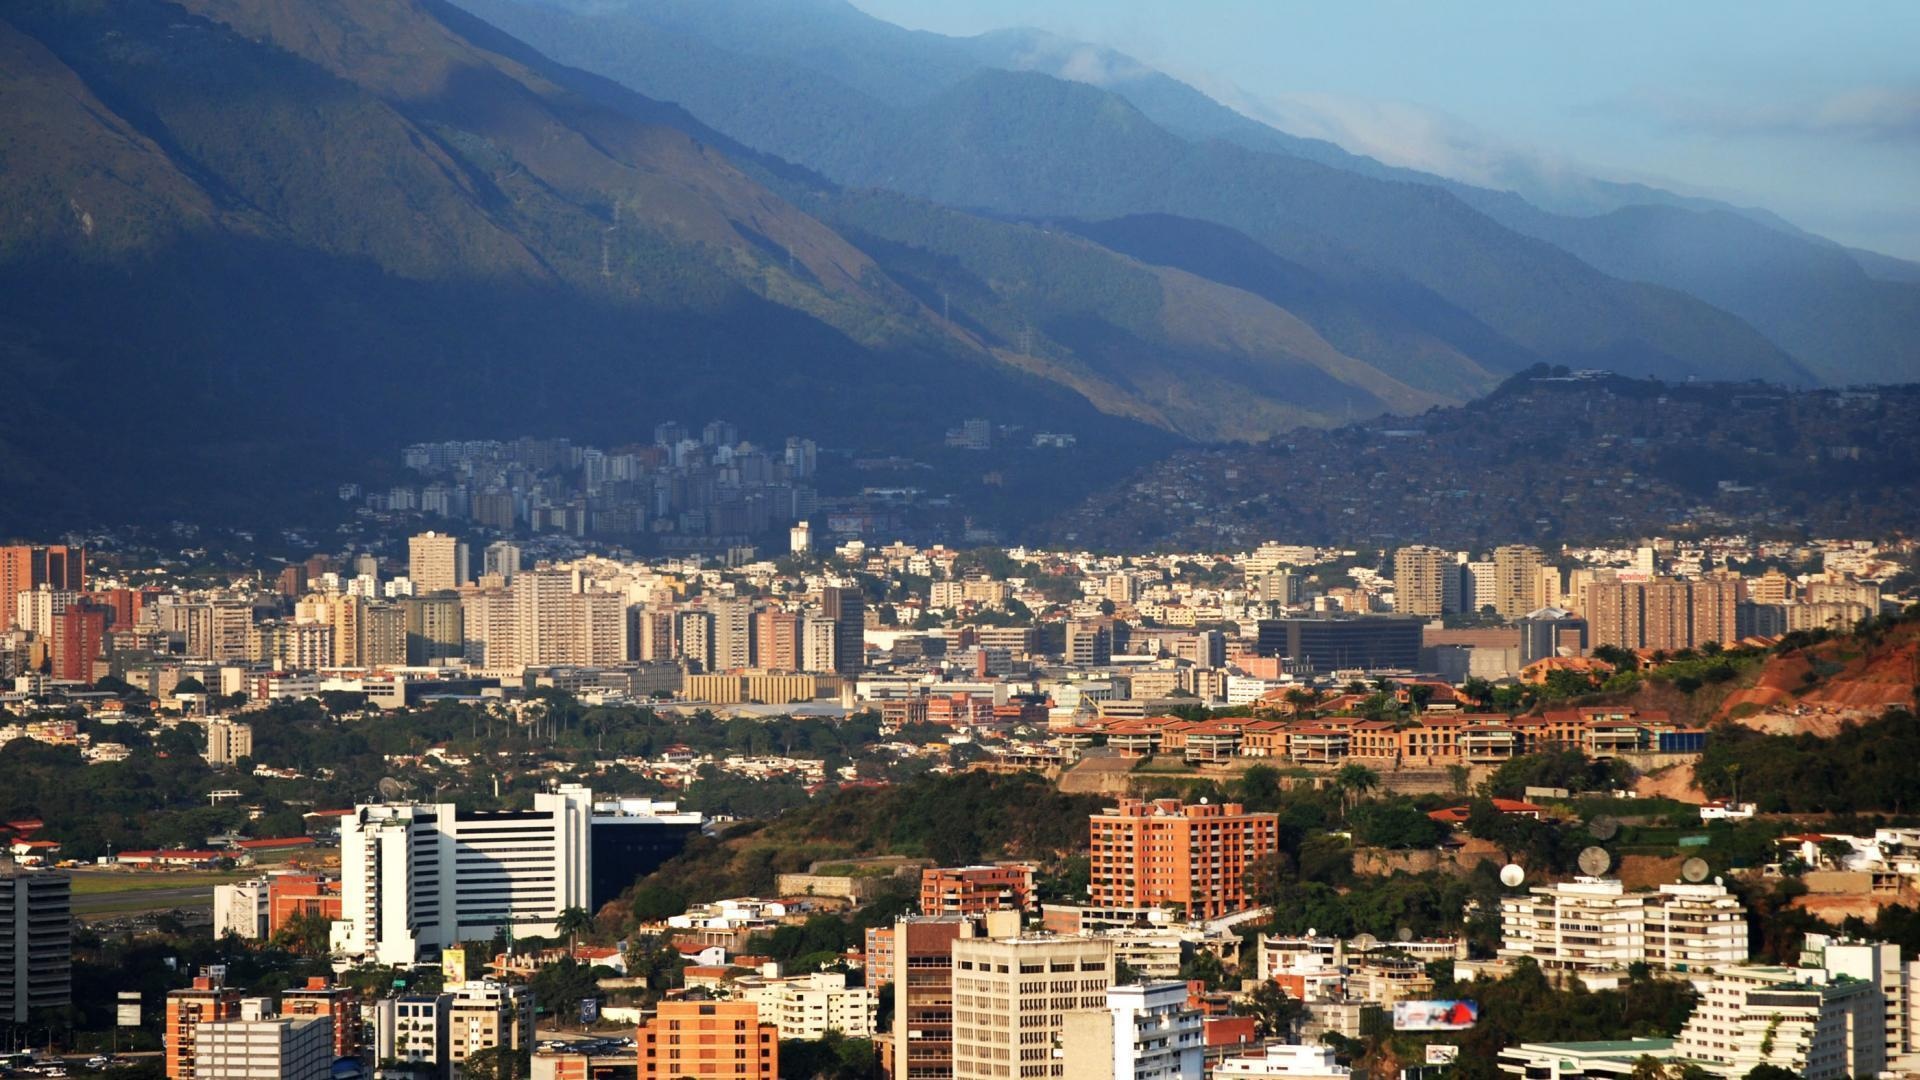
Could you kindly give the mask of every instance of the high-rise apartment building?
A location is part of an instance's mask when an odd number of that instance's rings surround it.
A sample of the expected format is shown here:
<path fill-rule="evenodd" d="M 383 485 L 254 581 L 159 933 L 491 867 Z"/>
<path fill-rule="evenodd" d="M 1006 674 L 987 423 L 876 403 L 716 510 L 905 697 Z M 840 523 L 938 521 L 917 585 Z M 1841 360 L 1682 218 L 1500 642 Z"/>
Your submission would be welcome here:
<path fill-rule="evenodd" d="M 824 587 L 821 591 L 821 613 L 834 625 L 834 671 L 847 675 L 858 675 L 865 667 L 865 609 L 864 596 L 858 587 Z"/>
<path fill-rule="evenodd" d="M 702 672 L 714 671 L 715 659 L 715 619 L 712 611 L 690 610 L 678 613 L 676 635 L 680 656 L 692 667 Z"/>
<path fill-rule="evenodd" d="M 1730 577 L 1706 577 L 1691 582 L 1690 617 L 1690 647 L 1698 648 L 1708 642 L 1731 645 L 1740 639 L 1737 626 L 1741 591 L 1740 580 Z"/>
<path fill-rule="evenodd" d="M 1495 582 L 1494 605 L 1498 614 L 1509 619 L 1516 619 L 1543 606 L 1540 590 L 1544 557 L 1539 549 L 1526 545 L 1505 545 L 1494 550 L 1492 559 Z"/>
<path fill-rule="evenodd" d="M 222 720 L 213 720 L 206 725 L 207 748 L 203 754 L 208 763 L 215 768 L 231 768 L 242 758 L 251 757 L 253 752 L 252 729 L 250 725 Z"/>
<path fill-rule="evenodd" d="M 1640 584 L 1616 581 L 1595 581 L 1585 589 L 1590 642 L 1593 647 L 1610 646 L 1631 649 L 1639 649 L 1644 641 L 1644 590 Z"/>
<path fill-rule="evenodd" d="M 954 1080 L 1068 1077 L 1066 1060 L 1055 1052 L 1065 1030 L 1067 1015 L 1076 1011 L 1105 1009 L 1114 978 L 1113 942 L 1108 938 L 1038 935 L 1008 938 L 967 938 L 954 941 L 952 964 L 952 1047 Z"/>
<path fill-rule="evenodd" d="M 1694 974 L 1744 962 L 1748 954 L 1746 911 L 1739 900 L 1720 884 L 1663 884 L 1656 891 L 1630 892 L 1616 879 L 1578 878 L 1573 881 L 1534 887 L 1528 894 L 1506 896 L 1501 900 L 1502 958 L 1530 958 L 1549 974 L 1619 977 L 1635 962 Z"/>
<path fill-rule="evenodd" d="M 1061 1044 L 1062 1058 L 1073 1063 L 1075 1080 L 1200 1080 L 1204 1075 L 1205 1044 L 1201 1014 L 1189 1005 L 1188 986 L 1180 980 L 1111 987 L 1107 992 L 1105 1010 L 1067 1013 Z"/>
<path fill-rule="evenodd" d="M 1424 546 L 1410 546 L 1397 549 L 1394 558 L 1395 611 L 1404 614 L 1435 616 L 1459 611 L 1461 605 L 1459 565 L 1451 552 Z"/>
<path fill-rule="evenodd" d="M 838 671 L 837 652 L 838 627 L 832 620 L 816 615 L 802 616 L 800 628 L 801 656 L 800 670 L 811 673 L 829 673 Z"/>
<path fill-rule="evenodd" d="M 748 599 L 726 599 L 715 601 L 709 605 L 714 621 L 714 654 L 712 671 L 732 671 L 755 667 L 753 603 Z"/>
<path fill-rule="evenodd" d="M 252 609 L 247 602 L 222 600 L 185 605 L 187 657 L 191 659 L 218 661 L 243 661 L 248 659 L 251 641 Z"/>
<path fill-rule="evenodd" d="M 465 632 L 462 603 L 457 596 L 416 596 L 400 600 L 399 607 L 404 614 L 404 624 L 406 663 L 413 666 L 431 665 L 443 661 L 460 659 L 464 653 Z"/>
<path fill-rule="evenodd" d="M 1679 579 L 1659 578 L 1640 586 L 1643 592 L 1643 647 L 1656 650 L 1675 651 L 1689 647 L 1691 640 L 1690 625 L 1691 601 L 1688 583 Z"/>
<path fill-rule="evenodd" d="M 896 922 L 884 940 L 876 940 L 868 955 L 875 955 L 883 948 L 890 953 L 891 962 L 870 977 L 890 983 L 894 1000 L 890 1044 L 891 1075 L 926 1080 L 952 1080 L 954 1074 L 954 946 L 958 941 L 974 937 L 980 929 L 973 920 L 958 916 L 911 917 Z"/>
<path fill-rule="evenodd" d="M 241 996 L 235 991 L 226 989 L 215 980 L 207 977 L 196 977 L 190 987 L 172 991 L 167 995 L 165 1011 L 164 1044 L 165 1073 L 169 1080 L 194 1080 L 199 1075 L 196 1066 L 200 1031 L 203 1026 L 240 1018 Z"/>
<path fill-rule="evenodd" d="M 750 1001 L 661 1001 L 652 1020 L 640 1027 L 637 1038 L 638 1076 L 643 1080 L 775 1080 L 778 1076 L 778 1030 L 773 1024 L 760 1022 L 758 1005 Z"/>
<path fill-rule="evenodd" d="M 62 546 L 26 546 L 0 546 L 0 632 L 15 626 L 17 595 L 45 585 L 55 590 L 78 592 L 85 588 L 85 549 Z"/>
<path fill-rule="evenodd" d="M 197 1030 L 193 1076 L 198 1080 L 254 1080 L 273 1076 L 282 1080 L 329 1080 L 334 1062 L 332 1023 L 326 1016 L 273 1016 L 243 1006 L 243 1016 L 201 1023 Z"/>
<path fill-rule="evenodd" d="M 628 622 L 625 598 L 620 594 L 578 591 L 575 576 L 565 571 L 537 570 L 521 572 L 507 588 L 468 590 L 461 596 L 465 659 L 490 669 L 509 669 L 533 666 L 614 666 L 628 660 Z"/>
<path fill-rule="evenodd" d="M 1091 817 L 1091 904 L 1103 908 L 1155 908 L 1177 904 L 1189 918 L 1213 918 L 1249 907 L 1246 873 L 1248 866 L 1277 849 L 1277 814 L 1249 812 L 1239 803 L 1184 804 L 1174 798 L 1149 801 L 1126 799 Z"/>
<path fill-rule="evenodd" d="M 0 871 L 0 1021 L 24 1026 L 31 1016 L 66 1008 L 71 1002 L 71 955 L 72 927 L 70 878 L 65 873 L 43 870 Z"/>
<path fill-rule="evenodd" d="M 334 1060 L 360 1056 L 360 995 L 347 987 L 330 985 L 325 978 L 315 976 L 308 979 L 306 986 L 280 991 L 280 1012 L 289 1017 L 322 1017 L 332 1025 L 333 1053 L 327 1064 L 332 1065 Z"/>
<path fill-rule="evenodd" d="M 498 575 L 503 582 L 510 583 L 515 575 L 521 571 L 523 557 L 521 547 L 509 541 L 497 541 L 484 548 L 482 571 L 488 575 Z"/>
<path fill-rule="evenodd" d="M 252 630 L 252 644 L 249 651 L 251 660 L 268 664 L 278 671 L 310 671 L 333 665 L 335 657 L 334 626 L 330 623 L 271 622 L 255 625 Z"/>
<path fill-rule="evenodd" d="M 89 683 L 94 682 L 96 661 L 103 657 L 110 615 L 107 609 L 83 603 L 69 605 L 59 617 L 51 637 L 51 672 L 54 678 Z"/>
<path fill-rule="evenodd" d="M 777 609 L 760 611 L 755 617 L 755 641 L 758 667 L 771 671 L 801 671 L 801 624 L 799 616 L 794 613 Z"/>
<path fill-rule="evenodd" d="M 450 535 L 430 531 L 409 538 L 409 575 L 416 595 L 429 595 L 436 592 L 455 590 L 468 581 L 468 549 L 464 541 Z"/>
<path fill-rule="evenodd" d="M 635 644 L 636 659 L 647 662 L 668 662 L 677 658 L 675 628 L 676 614 L 670 607 L 641 606 L 630 608 L 630 619 L 634 626 L 632 633 Z"/>
<path fill-rule="evenodd" d="M 1474 614 L 1482 614 L 1491 609 L 1497 611 L 1497 595 L 1495 564 L 1490 560 L 1476 560 L 1462 564 L 1461 588 L 1463 609 Z"/>
<path fill-rule="evenodd" d="M 1820 969 L 1739 964 L 1718 970 L 1707 980 L 1694 979 L 1704 991 L 1674 1045 L 1677 1055 L 1724 1077 L 1743 1077 L 1764 1063 L 1809 1080 L 1843 1080 L 1848 1077 L 1885 1075 L 1887 1071 L 1885 994 L 1872 979 L 1845 977 Z"/>

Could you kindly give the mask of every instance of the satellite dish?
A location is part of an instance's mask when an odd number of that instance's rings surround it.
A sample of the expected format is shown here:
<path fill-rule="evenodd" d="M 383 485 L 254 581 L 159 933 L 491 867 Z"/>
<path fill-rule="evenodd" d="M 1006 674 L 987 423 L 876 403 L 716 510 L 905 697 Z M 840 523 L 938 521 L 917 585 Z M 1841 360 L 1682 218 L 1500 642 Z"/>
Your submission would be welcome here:
<path fill-rule="evenodd" d="M 393 777 L 384 777 L 377 783 L 377 789 L 382 799 L 388 802 L 398 801 L 405 793 L 405 785 Z"/>
<path fill-rule="evenodd" d="M 1591 877 L 1598 877 L 1605 874 L 1611 865 L 1611 857 L 1605 849 L 1595 846 L 1583 849 L 1578 858 L 1578 866 L 1583 873 Z"/>
<path fill-rule="evenodd" d="M 1502 868 L 1499 874 L 1500 881 L 1507 887 L 1516 888 L 1523 884 L 1525 877 L 1525 870 L 1517 864 L 1508 863 Z"/>
<path fill-rule="evenodd" d="M 1352 944 L 1355 949 L 1362 952 L 1371 951 L 1379 944 L 1378 939 L 1370 933 L 1362 933 L 1353 939 Z"/>
<path fill-rule="evenodd" d="M 1396 939 L 1401 943 L 1411 942 L 1414 938 L 1414 932 L 1410 927 L 1402 926 L 1396 930 Z"/>
<path fill-rule="evenodd" d="M 1710 866 L 1704 859 L 1697 857 L 1689 857 L 1683 864 L 1681 868 L 1681 875 L 1684 881 L 1691 883 L 1700 883 L 1705 881 L 1710 873 Z"/>
<path fill-rule="evenodd" d="M 1310 939 L 1317 937 L 1317 928 L 1310 927 L 1306 932 L 1306 937 Z"/>
<path fill-rule="evenodd" d="M 1620 826 L 1618 820 L 1610 816 L 1604 815 L 1598 815 L 1588 823 L 1587 830 L 1593 838 L 1604 841 L 1611 839 L 1618 834 Z"/>

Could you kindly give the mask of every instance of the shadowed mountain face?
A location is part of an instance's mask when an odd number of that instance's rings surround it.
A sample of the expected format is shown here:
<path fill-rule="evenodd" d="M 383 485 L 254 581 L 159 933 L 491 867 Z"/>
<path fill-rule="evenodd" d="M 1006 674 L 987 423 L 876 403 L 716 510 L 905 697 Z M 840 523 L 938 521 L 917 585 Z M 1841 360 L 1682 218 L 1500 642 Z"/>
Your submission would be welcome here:
<path fill-rule="evenodd" d="M 1121 54 L 1027 29 L 959 39 L 893 27 L 840 2 L 774 3 L 768 0 L 459 0 L 557 56 L 684 105 L 731 135 L 850 184 L 881 187 L 1002 214 L 1086 219 L 1157 213 L 1225 224 L 1311 272 L 1339 281 L 1364 266 L 1372 293 L 1418 287 L 1530 357 L 1646 373 L 1760 377 L 1803 382 L 1900 381 L 1920 376 L 1912 348 L 1917 298 L 1911 264 L 1844 249 L 1795 229 L 1770 213 L 1630 184 L 1578 178 L 1524 194 L 1548 200 L 1546 211 L 1511 192 L 1490 191 L 1351 154 L 1327 142 L 1285 135 Z M 1406 365 L 1428 366 L 1399 339 L 1358 357 L 1418 386 Z M 1468 354 L 1488 371 L 1514 370 L 1495 350 Z M 1355 338 L 1341 324 L 1308 319 L 1342 347 Z M 1454 344 L 1442 321 L 1431 334 Z"/>
<path fill-rule="evenodd" d="M 1359 335 L 1337 345 L 1276 294 L 1198 275 L 1171 260 L 1131 257 L 1059 230 L 888 196 L 852 193 L 709 129 L 681 109 L 557 63 L 463 11 L 428 0 L 127 0 L 22 0 L 0 12 L 0 157 L 0 281 L 11 301 L 0 313 L 8 362 L 21 390 L 0 444 L 6 484 L 61 500 L 100 485 L 157 506 L 189 508 L 223 496 L 248 506 L 251 479 L 318 474 L 415 438 L 551 432 L 618 441 L 656 418 L 725 413 L 759 430 L 812 432 L 892 450 L 921 445 L 966 414 L 1081 434 L 1136 458 L 1187 438 L 1259 438 L 1288 427 L 1460 400 L 1487 378 L 1476 363 L 1434 345 L 1460 377 L 1373 363 Z M 80 399 L 104 416 L 178 415 L 165 462 L 152 460 L 142 425 L 108 423 L 52 454 Z M 124 477 L 137 471 L 162 478 L 127 492 Z"/>
<path fill-rule="evenodd" d="M 1807 370 L 1744 322 L 1685 293 L 1686 274 L 1635 273 L 1673 289 L 1611 278 L 1570 253 L 1586 241 L 1507 207 L 1510 229 L 1441 186 L 1362 174 L 1319 145 L 1265 146 L 1242 130 L 1203 140 L 1161 124 L 1124 95 L 1014 67 L 1045 66 L 1019 36 L 966 42 L 898 30 L 828 0 L 666 0 L 565 10 L 507 0 L 18 0 L 0 11 L 0 289 L 0 347 L 20 389 L 0 437 L 0 483 L 58 511 L 104 495 L 181 513 L 224 499 L 244 512 L 291 474 L 317 480 L 413 438 L 557 433 L 618 443 L 657 418 L 726 414 L 763 433 L 798 432 L 873 449 L 912 450 L 966 415 L 1065 431 L 1123 464 L 1189 440 L 1258 440 L 1285 429 L 1464 401 L 1532 362 L 1806 382 Z M 1910 287 L 1897 264 L 1864 282 L 1891 295 Z M 176 417 L 158 461 L 149 425 Z M 1199 108 L 1162 75 L 1156 94 Z M 70 439 L 80 403 L 97 423 Z"/>

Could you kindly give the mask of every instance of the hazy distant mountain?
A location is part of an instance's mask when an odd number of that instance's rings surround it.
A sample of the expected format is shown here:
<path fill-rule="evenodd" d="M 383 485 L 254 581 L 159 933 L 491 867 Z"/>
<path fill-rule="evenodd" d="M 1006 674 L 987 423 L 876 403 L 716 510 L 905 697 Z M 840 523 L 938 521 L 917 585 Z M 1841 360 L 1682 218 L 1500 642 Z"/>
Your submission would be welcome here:
<path fill-rule="evenodd" d="M 960 39 L 896 28 L 835 0 L 460 0 L 565 59 L 683 104 L 730 134 L 849 183 L 887 186 L 946 201 L 950 190 L 1015 168 L 1005 157 L 980 159 L 973 173 L 939 158 L 949 191 L 910 187 L 913 167 L 932 170 L 925 142 L 951 123 L 969 123 L 976 135 L 1004 118 L 944 113 L 960 86 L 989 69 L 1036 72 L 1093 86 L 1122 98 L 1155 126 L 1189 144 L 1217 141 L 1378 181 L 1417 184 L 1450 192 L 1513 232 L 1554 244 L 1612 277 L 1675 289 L 1745 319 L 1816 377 L 1838 382 L 1902 380 L 1920 375 L 1911 351 L 1914 297 L 1908 289 L 1879 287 L 1874 279 L 1911 284 L 1912 264 L 1845 250 L 1794 228 L 1771 213 L 1631 184 L 1570 175 L 1521 186 L 1524 198 L 1381 163 L 1322 140 L 1296 137 L 1234 111 L 1192 87 L 1109 49 L 1020 28 Z M 1461 260 L 1477 269 L 1508 263 L 1491 297 L 1486 277 L 1404 263 L 1338 219 L 1306 222 L 1318 236 L 1306 242 L 1425 285 L 1537 355 L 1635 370 L 1736 374 L 1754 344 L 1727 341 L 1743 332 L 1672 297 L 1584 283 L 1570 306 L 1563 287 L 1576 272 L 1491 230 L 1460 249 Z M 1017 214 L 1171 213 L 1228 223 L 1292 259 L 1298 252 L 1239 208 L 1188 198 L 1194 191 L 1134 191 L 1117 200 L 1092 198 L 1065 206 L 1029 191 L 964 203 Z M 1442 212 L 1433 203 L 1411 214 L 1379 185 L 1342 192 L 1364 223 L 1389 215 L 1411 242 Z M 1192 176 L 1192 182 L 1278 204 L 1289 201 L 1305 178 L 1270 193 L 1249 189 L 1249 176 Z M 1544 340 L 1502 318 L 1509 305 L 1544 314 L 1571 332 Z M 1059 143 L 1136 162 L 1139 143 L 1088 147 L 1063 131 Z M 1798 373 L 1774 359 L 1753 370 L 1779 379 Z M 1626 210 L 1637 225 L 1629 230 L 1597 218 Z M 1713 244 L 1718 249 L 1673 259 L 1674 247 Z M 1218 168 L 1241 169 L 1245 164 L 1213 148 Z M 1594 334 L 1596 319 L 1635 333 Z M 1367 355 L 1368 361 L 1395 371 L 1386 355 Z M 973 157 L 980 146 L 947 149 Z M 1532 294 L 1544 279 L 1549 296 Z"/>
<path fill-rule="evenodd" d="M 1224 224 L 1336 287 L 1432 298 L 1427 308 L 1402 312 L 1427 340 L 1438 339 L 1496 377 L 1534 359 L 1619 370 L 1810 381 L 1804 369 L 1743 322 L 1681 293 L 1609 278 L 1555 246 L 1516 234 L 1437 187 L 1381 180 L 1284 153 L 1221 140 L 1195 141 L 1166 130 L 1127 99 L 1094 86 L 996 66 L 1016 62 L 1019 43 L 1005 37 L 960 40 L 902 30 L 829 0 L 790 4 L 759 0 L 645 0 L 556 6 L 527 0 L 465 0 L 463 5 L 555 56 L 684 106 L 725 132 L 851 186 L 886 188 L 951 206 L 1030 218 L 1086 220 L 1152 214 Z M 1372 333 L 1356 356 L 1414 386 L 1440 382 L 1411 373 L 1413 356 Z M 1468 352 L 1456 329 L 1475 326 L 1478 352 Z"/>

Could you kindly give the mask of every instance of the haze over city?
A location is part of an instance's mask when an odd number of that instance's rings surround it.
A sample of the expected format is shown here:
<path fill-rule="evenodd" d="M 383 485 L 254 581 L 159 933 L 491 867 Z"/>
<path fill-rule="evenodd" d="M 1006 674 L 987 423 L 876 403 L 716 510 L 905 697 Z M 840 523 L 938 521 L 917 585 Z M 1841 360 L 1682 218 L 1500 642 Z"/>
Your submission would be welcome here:
<path fill-rule="evenodd" d="M 236 1080 L 1853 1080 L 1920 1076 L 1920 230 L 1913 4 L 1489 4 L 841 0 L 9 0 L 0 19 L 0 1077 Z"/>

